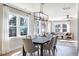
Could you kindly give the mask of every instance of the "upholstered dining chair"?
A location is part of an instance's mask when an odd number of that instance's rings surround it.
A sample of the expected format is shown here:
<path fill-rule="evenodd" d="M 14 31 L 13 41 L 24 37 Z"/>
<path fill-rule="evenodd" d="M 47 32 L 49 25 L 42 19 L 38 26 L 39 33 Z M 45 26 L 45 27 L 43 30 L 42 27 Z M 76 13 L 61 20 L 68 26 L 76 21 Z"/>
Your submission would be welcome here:
<path fill-rule="evenodd" d="M 46 50 L 50 51 L 49 52 L 49 56 L 50 54 L 51 49 L 52 51 L 52 55 L 54 51 L 55 51 L 57 42 L 57 36 L 53 38 L 49 41 L 49 43 L 44 45 L 43 49 Z"/>
<path fill-rule="evenodd" d="M 54 39 L 54 43 L 52 44 L 54 44 L 54 48 L 56 48 L 58 36 L 57 35 Z"/>
<path fill-rule="evenodd" d="M 47 51 L 45 50 L 49 51 L 49 55 L 50 55 L 50 51 L 51 49 L 53 53 L 53 42 L 54 42 L 52 38 L 48 43 L 43 46 L 44 51 Z"/>
<path fill-rule="evenodd" d="M 24 46 L 24 49 L 26 53 L 30 53 L 30 55 L 33 55 L 33 53 L 35 53 L 37 51 L 39 56 L 39 48 L 34 46 L 34 45 L 31 39 L 23 39 L 23 46 Z M 35 55 L 35 54 L 34 55 Z"/>

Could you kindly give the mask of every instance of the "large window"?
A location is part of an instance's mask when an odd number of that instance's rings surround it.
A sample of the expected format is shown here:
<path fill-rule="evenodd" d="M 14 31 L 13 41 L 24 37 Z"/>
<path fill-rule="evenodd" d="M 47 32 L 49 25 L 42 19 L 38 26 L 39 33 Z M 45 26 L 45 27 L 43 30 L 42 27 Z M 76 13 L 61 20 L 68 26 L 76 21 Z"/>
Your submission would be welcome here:
<path fill-rule="evenodd" d="M 67 32 L 67 24 L 64 24 L 62 25 L 63 27 L 62 31 L 65 32 Z"/>
<path fill-rule="evenodd" d="M 28 17 L 26 16 L 17 16 L 19 15 L 15 16 L 17 15 L 11 15 L 10 13 L 9 18 L 9 37 L 10 37 L 20 36 L 27 35 L 27 34 L 28 24 L 27 26 Z"/>
<path fill-rule="evenodd" d="M 37 20 L 36 19 L 34 24 L 35 26 L 34 25 L 35 30 L 34 28 L 35 34 L 36 35 L 42 35 L 45 31 L 46 33 L 47 26 L 46 25 L 46 21 Z"/>
<path fill-rule="evenodd" d="M 16 32 L 17 28 L 16 27 L 16 16 L 12 15 L 9 15 L 9 37 L 11 37 L 16 36 Z"/>
<path fill-rule="evenodd" d="M 39 20 L 35 20 L 35 24 L 34 22 L 35 28 L 35 35 L 38 34 L 39 34 Z"/>
<path fill-rule="evenodd" d="M 55 32 L 67 32 L 67 24 L 56 24 L 55 27 Z"/>
<path fill-rule="evenodd" d="M 46 32 L 46 22 L 45 21 L 41 21 L 41 31 L 42 33 Z"/>
<path fill-rule="evenodd" d="M 20 35 L 27 35 L 27 18 L 25 17 L 20 17 Z"/>
<path fill-rule="evenodd" d="M 59 24 L 55 25 L 55 32 L 61 32 L 61 26 L 62 25 Z"/>

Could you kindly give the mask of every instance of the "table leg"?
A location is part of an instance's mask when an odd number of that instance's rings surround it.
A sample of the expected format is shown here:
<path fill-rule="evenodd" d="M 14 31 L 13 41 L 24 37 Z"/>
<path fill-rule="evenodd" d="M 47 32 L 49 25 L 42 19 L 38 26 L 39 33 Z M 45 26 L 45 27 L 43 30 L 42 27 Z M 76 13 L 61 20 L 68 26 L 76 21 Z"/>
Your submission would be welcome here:
<path fill-rule="evenodd" d="M 41 56 L 43 56 L 43 43 L 41 46 Z"/>
<path fill-rule="evenodd" d="M 26 53 L 24 49 L 24 45 L 22 49 L 23 51 L 22 50 L 23 56 L 26 56 Z"/>

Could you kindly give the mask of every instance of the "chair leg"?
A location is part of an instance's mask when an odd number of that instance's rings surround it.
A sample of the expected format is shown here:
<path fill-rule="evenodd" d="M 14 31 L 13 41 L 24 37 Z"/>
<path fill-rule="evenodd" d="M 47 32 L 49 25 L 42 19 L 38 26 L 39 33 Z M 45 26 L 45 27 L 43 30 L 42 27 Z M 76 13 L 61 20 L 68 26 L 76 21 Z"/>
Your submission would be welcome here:
<path fill-rule="evenodd" d="M 52 53 L 54 57 L 55 55 L 55 50 L 53 48 Z"/>
<path fill-rule="evenodd" d="M 50 49 L 49 51 L 49 57 L 50 55 Z"/>
<path fill-rule="evenodd" d="M 55 47 L 54 45 L 54 50 L 58 51 L 57 50 L 56 45 Z"/>
<path fill-rule="evenodd" d="M 27 57 L 27 53 L 26 51 L 26 55 Z"/>
<path fill-rule="evenodd" d="M 55 45 L 53 48 L 53 52 L 52 50 L 54 57 L 55 55 L 55 54 L 57 51 L 57 49 Z"/>
<path fill-rule="evenodd" d="M 57 49 L 56 47 L 56 51 L 57 53 Z"/>
<path fill-rule="evenodd" d="M 33 56 L 31 52 L 30 54 L 32 56 Z"/>
<path fill-rule="evenodd" d="M 39 50 L 38 52 L 38 57 L 39 55 Z"/>
<path fill-rule="evenodd" d="M 55 49 L 56 49 L 56 46 L 52 47 Z"/>
<path fill-rule="evenodd" d="M 35 53 L 32 53 L 32 56 L 35 56 Z"/>

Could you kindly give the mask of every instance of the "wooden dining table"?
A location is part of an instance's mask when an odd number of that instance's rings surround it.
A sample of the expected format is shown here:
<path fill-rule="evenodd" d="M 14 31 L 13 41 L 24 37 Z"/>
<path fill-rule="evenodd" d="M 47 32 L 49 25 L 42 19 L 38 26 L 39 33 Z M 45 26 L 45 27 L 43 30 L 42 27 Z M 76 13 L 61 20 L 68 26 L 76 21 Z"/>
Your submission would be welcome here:
<path fill-rule="evenodd" d="M 40 36 L 38 36 L 32 39 L 32 42 L 36 45 L 40 45 L 40 55 L 43 56 L 43 46 L 46 42 L 47 43 L 53 38 L 51 34 L 50 36 L 46 37 Z M 26 54 L 26 53 L 24 49 L 24 46 L 23 49 L 23 56 L 27 55 Z"/>

